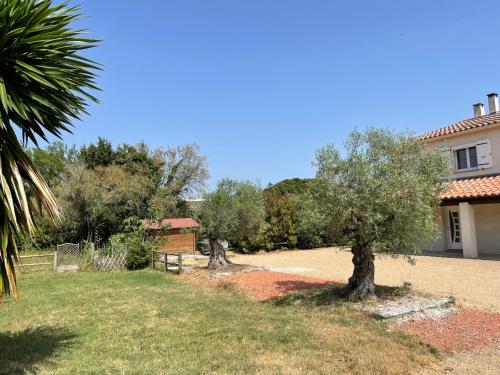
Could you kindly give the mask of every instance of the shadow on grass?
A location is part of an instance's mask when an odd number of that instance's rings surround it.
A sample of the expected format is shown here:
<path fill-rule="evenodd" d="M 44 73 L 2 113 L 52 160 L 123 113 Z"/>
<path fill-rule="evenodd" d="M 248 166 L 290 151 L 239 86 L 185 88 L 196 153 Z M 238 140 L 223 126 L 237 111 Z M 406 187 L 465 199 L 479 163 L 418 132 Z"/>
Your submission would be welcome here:
<path fill-rule="evenodd" d="M 286 293 L 294 292 L 301 293 L 299 292 L 306 293 L 312 291 L 323 291 L 328 288 L 332 290 L 336 290 L 338 288 L 342 288 L 344 284 L 339 283 L 335 282 L 326 282 L 318 281 L 320 282 L 297 280 L 282 280 L 274 282 L 275 289 L 281 294 Z"/>
<path fill-rule="evenodd" d="M 324 284 L 312 285 L 316 283 L 308 283 L 288 281 L 279 283 L 288 284 L 283 286 L 283 290 L 303 289 L 300 291 L 289 293 L 278 299 L 273 300 L 272 303 L 278 306 L 285 306 L 301 304 L 318 306 L 333 305 L 337 306 L 344 303 L 349 302 L 349 294 L 346 288 L 346 284 L 336 283 L 331 283 L 327 286 Z M 395 287 L 376 285 L 375 290 L 376 297 L 382 299 L 390 299 L 407 295 L 411 290 L 409 286 L 405 285 L 401 287 Z M 308 285 L 297 285 L 299 283 Z M 287 285 L 292 283 L 295 285 Z"/>
<path fill-rule="evenodd" d="M 39 328 L 28 329 L 18 332 L 4 332 L 0 333 L 0 374 L 16 374 L 37 373 L 37 365 L 45 362 L 49 362 L 51 358 L 57 354 L 61 349 L 71 346 L 73 339 L 77 336 L 64 329 L 52 327 L 37 327 Z"/>

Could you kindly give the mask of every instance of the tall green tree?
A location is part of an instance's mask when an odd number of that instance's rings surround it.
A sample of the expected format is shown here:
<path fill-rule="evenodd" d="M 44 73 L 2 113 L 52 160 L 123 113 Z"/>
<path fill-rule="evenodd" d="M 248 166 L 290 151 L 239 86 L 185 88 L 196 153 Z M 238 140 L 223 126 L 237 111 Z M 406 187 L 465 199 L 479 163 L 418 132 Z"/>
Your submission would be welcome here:
<path fill-rule="evenodd" d="M 409 256 L 417 253 L 420 245 L 428 243 L 438 235 L 434 209 L 440 204 L 439 197 L 445 187 L 449 171 L 447 162 L 440 152 L 431 152 L 411 134 L 401 133 L 393 133 L 387 130 L 370 128 L 365 132 L 354 131 L 345 143 L 345 157 L 332 145 L 327 146 L 317 152 L 317 177 L 326 182 L 327 188 L 322 197 L 322 205 L 336 221 L 341 244 L 350 246 L 353 257 L 354 270 L 345 290 L 351 299 L 364 299 L 373 295 L 375 290 L 374 281 L 375 272 L 374 261 L 374 251 L 384 253 Z"/>
<path fill-rule="evenodd" d="M 32 161 L 35 167 L 40 173 L 47 183 L 50 188 L 52 188 L 62 182 L 68 176 L 71 165 L 77 161 L 79 154 L 75 146 L 69 147 L 61 141 L 56 141 L 43 148 L 36 147 L 27 150 L 28 155 Z"/>
<path fill-rule="evenodd" d="M 290 248 L 296 247 L 303 248 L 310 248 L 331 245 L 332 241 L 332 236 L 327 229 L 330 220 L 325 216 L 318 198 L 324 189 L 322 180 L 314 178 L 310 179 L 295 178 L 283 180 L 266 188 L 264 192 L 266 207 L 266 220 L 269 224 L 267 235 L 272 247 L 283 246 Z"/>
<path fill-rule="evenodd" d="M 22 233 L 31 233 L 34 229 L 32 215 L 34 204 L 27 196 L 26 185 L 38 201 L 53 218 L 60 216 L 57 204 L 48 186 L 25 152 L 22 144 L 30 141 L 37 145 L 40 139 L 46 140 L 49 134 L 59 137 L 71 128 L 71 121 L 84 113 L 88 101 L 97 101 L 88 91 L 96 88 L 94 81 L 97 64 L 79 54 L 82 50 L 95 46 L 97 41 L 82 37 L 82 30 L 72 30 L 69 25 L 79 16 L 78 7 L 70 7 L 67 2 L 55 5 L 49 0 L 0 0 L 0 228 L 0 293 L 17 295 L 14 261 L 18 259 L 16 237 Z M 21 134 L 21 141 L 16 134 Z"/>
<path fill-rule="evenodd" d="M 98 166 L 107 166 L 113 163 L 115 159 L 115 152 L 111 143 L 107 140 L 99 136 L 97 144 L 91 144 L 88 146 L 83 146 L 80 150 L 80 156 L 88 168 L 92 169 Z"/>

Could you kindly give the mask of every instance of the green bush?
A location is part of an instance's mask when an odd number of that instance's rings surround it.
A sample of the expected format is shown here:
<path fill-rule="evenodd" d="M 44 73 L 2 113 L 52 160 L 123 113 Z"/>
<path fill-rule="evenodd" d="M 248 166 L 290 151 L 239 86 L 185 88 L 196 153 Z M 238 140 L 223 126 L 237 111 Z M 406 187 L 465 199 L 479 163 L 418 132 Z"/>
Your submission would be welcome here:
<path fill-rule="evenodd" d="M 110 237 L 109 242 L 110 248 L 115 249 L 125 248 L 127 252 L 126 261 L 126 269 L 133 270 L 147 268 L 151 261 L 151 250 L 157 245 L 158 239 L 149 238 L 144 227 L 136 217 L 130 217 L 123 222 L 124 232 L 116 234 Z"/>
<path fill-rule="evenodd" d="M 148 267 L 151 261 L 151 250 L 142 244 L 138 246 L 132 246 L 128 247 L 126 261 L 126 265 L 127 269 L 131 270 L 135 270 L 142 269 Z"/>
<path fill-rule="evenodd" d="M 331 245 L 334 241 L 333 231 L 327 230 L 337 219 L 325 216 L 324 210 L 319 203 L 318 197 L 323 191 L 319 181 L 314 179 L 290 179 L 281 182 L 266 189 L 265 196 L 266 220 L 268 224 L 266 235 L 273 249 L 284 248 L 314 248 Z"/>
<path fill-rule="evenodd" d="M 297 234 L 297 244 L 299 248 L 317 248 L 325 245 L 325 219 L 315 198 L 312 194 L 301 194 L 300 199 L 296 228 Z"/>
<path fill-rule="evenodd" d="M 272 190 L 266 190 L 264 194 L 265 200 L 266 220 L 268 224 L 266 233 L 267 239 L 270 244 L 269 248 L 295 248 L 297 245 L 297 224 L 299 212 L 299 197 L 293 194 L 287 193 L 283 195 L 279 194 Z"/>

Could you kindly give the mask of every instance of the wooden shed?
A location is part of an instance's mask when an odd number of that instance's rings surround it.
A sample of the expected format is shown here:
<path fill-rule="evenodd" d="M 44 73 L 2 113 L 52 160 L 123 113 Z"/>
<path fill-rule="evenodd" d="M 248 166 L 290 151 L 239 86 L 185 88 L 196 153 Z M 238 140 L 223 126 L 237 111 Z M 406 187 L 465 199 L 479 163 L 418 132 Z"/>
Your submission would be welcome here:
<path fill-rule="evenodd" d="M 158 222 L 143 221 L 143 224 L 152 236 L 159 236 L 164 239 L 157 250 L 170 253 L 191 253 L 195 251 L 196 247 L 196 229 L 200 226 L 193 218 L 176 218 L 172 219 L 164 219 Z"/>

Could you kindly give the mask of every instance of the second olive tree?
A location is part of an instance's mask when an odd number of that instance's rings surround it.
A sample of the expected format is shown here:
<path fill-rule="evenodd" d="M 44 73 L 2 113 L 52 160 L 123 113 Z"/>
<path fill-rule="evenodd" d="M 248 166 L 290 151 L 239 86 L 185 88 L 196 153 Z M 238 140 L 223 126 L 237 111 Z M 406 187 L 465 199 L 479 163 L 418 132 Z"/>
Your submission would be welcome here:
<path fill-rule="evenodd" d="M 200 219 L 202 226 L 202 233 L 209 240 L 210 250 L 209 269 L 215 269 L 227 266 L 230 262 L 227 258 L 225 250 L 221 244 L 221 240 L 226 240 L 239 249 L 244 251 L 248 248 L 257 247 L 266 227 L 264 204 L 262 191 L 257 184 L 246 181 L 237 181 L 229 179 L 223 179 L 218 183 L 215 191 L 206 195 L 200 213 Z"/>

